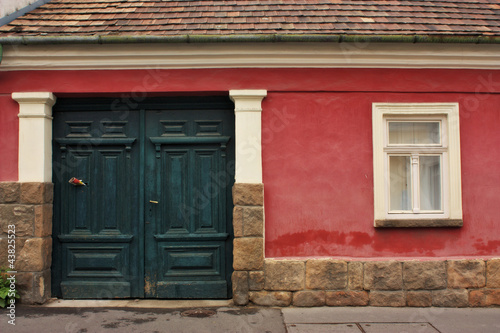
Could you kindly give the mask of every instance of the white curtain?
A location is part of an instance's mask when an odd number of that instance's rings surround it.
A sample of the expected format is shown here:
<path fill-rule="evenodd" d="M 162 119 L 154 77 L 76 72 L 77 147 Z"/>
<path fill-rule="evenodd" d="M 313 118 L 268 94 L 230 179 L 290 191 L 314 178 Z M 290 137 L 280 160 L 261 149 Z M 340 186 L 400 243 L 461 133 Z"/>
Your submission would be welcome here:
<path fill-rule="evenodd" d="M 390 156 L 389 159 L 390 181 L 390 210 L 395 211 L 405 211 L 412 210 L 411 199 L 411 160 L 410 156 Z"/>
<path fill-rule="evenodd" d="M 436 121 L 434 122 L 397 122 L 391 121 L 389 124 L 389 144 L 417 144 L 421 145 L 430 144 L 440 144 L 440 123 Z"/>
<path fill-rule="evenodd" d="M 441 160 L 440 156 L 420 156 L 419 159 L 420 192 L 420 208 L 422 211 L 431 210 L 441 210 Z"/>

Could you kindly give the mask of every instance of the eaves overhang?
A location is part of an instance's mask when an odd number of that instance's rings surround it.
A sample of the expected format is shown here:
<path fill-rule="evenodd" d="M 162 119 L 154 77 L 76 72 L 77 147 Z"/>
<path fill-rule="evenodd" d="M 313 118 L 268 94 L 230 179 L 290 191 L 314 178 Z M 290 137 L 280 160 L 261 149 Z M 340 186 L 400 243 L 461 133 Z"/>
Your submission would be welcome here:
<path fill-rule="evenodd" d="M 119 44 L 142 43 L 238 43 L 246 42 L 251 43 L 307 42 L 327 42 L 340 43 L 344 42 L 348 43 L 359 42 L 382 43 L 456 43 L 479 44 L 500 44 L 500 36 L 492 36 L 480 35 L 476 36 L 464 35 L 357 35 L 313 34 L 263 34 L 219 35 L 187 35 L 104 35 L 82 36 L 10 36 L 0 37 L 0 44 L 18 45 L 63 44 Z"/>
<path fill-rule="evenodd" d="M 345 36 L 323 35 L 261 35 L 203 36 L 186 35 L 182 36 L 115 36 L 59 37 L 51 36 L 29 37 L 0 37 L 0 44 L 3 44 L 3 60 L 0 66 L 0 71 L 29 70 L 73 70 L 144 69 L 152 68 L 167 69 L 217 68 L 449 68 L 472 69 L 500 69 L 500 37 L 488 37 L 462 38 L 458 37 L 440 38 L 436 37 L 420 38 L 409 36 Z"/>

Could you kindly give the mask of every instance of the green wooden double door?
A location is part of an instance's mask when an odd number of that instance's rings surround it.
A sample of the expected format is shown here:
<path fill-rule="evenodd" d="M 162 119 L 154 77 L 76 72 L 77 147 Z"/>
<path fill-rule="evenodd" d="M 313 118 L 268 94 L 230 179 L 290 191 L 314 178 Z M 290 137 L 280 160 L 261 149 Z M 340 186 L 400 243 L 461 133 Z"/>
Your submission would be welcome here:
<path fill-rule="evenodd" d="M 232 208 L 231 189 L 234 179 L 234 107 L 227 97 L 152 98 L 139 102 L 116 99 L 60 99 L 54 109 L 53 132 L 54 208 L 52 286 L 54 296 L 66 298 L 230 298 L 230 280 L 232 261 Z M 74 177 L 87 185 L 68 182 Z"/>

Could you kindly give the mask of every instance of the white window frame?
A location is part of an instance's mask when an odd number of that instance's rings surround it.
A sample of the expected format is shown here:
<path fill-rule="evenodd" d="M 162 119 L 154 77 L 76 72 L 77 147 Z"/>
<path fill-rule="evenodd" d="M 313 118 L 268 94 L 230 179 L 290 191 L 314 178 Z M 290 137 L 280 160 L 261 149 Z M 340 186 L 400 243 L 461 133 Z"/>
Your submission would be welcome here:
<path fill-rule="evenodd" d="M 463 225 L 462 212 L 461 187 L 460 146 L 459 112 L 458 103 L 373 103 L 372 108 L 373 154 L 374 182 L 374 227 L 458 227 Z M 397 152 L 408 155 L 408 144 L 399 148 L 395 145 L 388 146 L 387 123 L 394 120 L 403 121 L 441 121 L 441 144 L 428 150 L 429 155 L 437 151 L 442 157 L 442 188 L 442 211 L 430 213 L 413 212 L 397 213 L 389 211 L 389 189 L 388 156 Z"/>

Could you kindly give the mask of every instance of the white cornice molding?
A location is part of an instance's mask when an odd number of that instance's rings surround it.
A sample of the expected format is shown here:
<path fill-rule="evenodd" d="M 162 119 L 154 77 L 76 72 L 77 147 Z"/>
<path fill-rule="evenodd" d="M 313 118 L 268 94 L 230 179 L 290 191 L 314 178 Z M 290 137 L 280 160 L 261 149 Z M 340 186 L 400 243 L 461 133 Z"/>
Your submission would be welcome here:
<path fill-rule="evenodd" d="M 235 104 L 235 112 L 262 112 L 262 108 L 261 103 L 262 99 L 267 96 L 267 90 L 230 90 L 229 95 L 231 99 Z"/>
<path fill-rule="evenodd" d="M 50 109 L 54 105 L 56 101 L 56 97 L 52 93 L 48 92 L 13 92 L 12 95 L 12 99 L 23 105 L 30 104 L 41 105 L 39 104 L 47 105 Z M 24 111 L 21 110 L 19 116 L 26 116 L 22 112 Z M 45 109 L 40 109 L 40 112 L 46 112 Z"/>
<path fill-rule="evenodd" d="M 0 67 L 0 71 L 27 70 L 78 70 L 101 69 L 147 69 L 151 68 L 166 69 L 199 68 L 452 68 L 475 69 L 500 69 L 500 45 L 492 44 L 445 44 L 367 43 L 274 43 L 180 44 L 140 44 L 70 45 L 4 45 L 4 53 Z"/>

